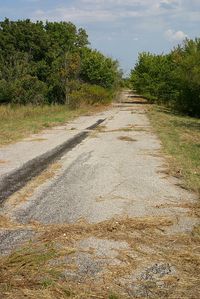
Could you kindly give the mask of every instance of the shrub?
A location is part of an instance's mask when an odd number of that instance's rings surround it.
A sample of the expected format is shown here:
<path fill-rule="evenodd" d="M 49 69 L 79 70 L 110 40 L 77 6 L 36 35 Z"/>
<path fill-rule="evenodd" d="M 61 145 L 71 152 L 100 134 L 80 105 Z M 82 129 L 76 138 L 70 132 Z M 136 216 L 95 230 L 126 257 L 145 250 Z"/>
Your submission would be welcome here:
<path fill-rule="evenodd" d="M 71 92 L 70 97 L 70 101 L 69 103 L 70 107 L 74 109 L 79 107 L 84 104 L 89 105 L 93 105 L 104 104 L 102 105 L 109 104 L 112 100 L 112 93 L 111 91 L 104 88 L 96 85 L 82 84 L 79 89 Z"/>
<path fill-rule="evenodd" d="M 47 102 L 46 98 L 48 89 L 45 83 L 39 80 L 35 77 L 33 77 L 29 75 L 28 75 L 19 80 L 15 81 L 13 84 L 13 88 L 12 92 L 13 96 L 13 103 L 22 104 L 36 104 L 34 105 L 44 104 Z"/>
<path fill-rule="evenodd" d="M 5 80 L 0 80 L 0 104 L 9 103 L 11 101 L 12 97 L 12 87 L 10 83 L 9 83 Z"/>

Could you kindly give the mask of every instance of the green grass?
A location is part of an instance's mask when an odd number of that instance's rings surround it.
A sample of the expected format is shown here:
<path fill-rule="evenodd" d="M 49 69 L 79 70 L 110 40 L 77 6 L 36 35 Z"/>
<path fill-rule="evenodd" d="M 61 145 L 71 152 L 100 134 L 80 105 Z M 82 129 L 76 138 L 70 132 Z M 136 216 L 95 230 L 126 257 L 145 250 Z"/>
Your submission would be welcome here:
<path fill-rule="evenodd" d="M 15 142 L 34 133 L 38 133 L 40 130 L 64 123 L 80 115 L 84 114 L 88 112 L 96 111 L 97 108 L 93 107 L 88 107 L 80 108 L 76 110 L 71 110 L 64 105 L 40 106 L 11 106 L 0 106 L 0 146 Z"/>
<path fill-rule="evenodd" d="M 173 175 L 183 177 L 184 181 L 184 186 L 196 192 L 200 193 L 200 120 L 195 118 L 173 114 L 173 112 L 165 108 L 157 106 L 155 106 L 149 110 L 149 114 L 150 120 L 156 132 L 159 136 L 162 143 L 164 152 L 169 156 L 169 160 L 171 164 L 171 170 Z"/>

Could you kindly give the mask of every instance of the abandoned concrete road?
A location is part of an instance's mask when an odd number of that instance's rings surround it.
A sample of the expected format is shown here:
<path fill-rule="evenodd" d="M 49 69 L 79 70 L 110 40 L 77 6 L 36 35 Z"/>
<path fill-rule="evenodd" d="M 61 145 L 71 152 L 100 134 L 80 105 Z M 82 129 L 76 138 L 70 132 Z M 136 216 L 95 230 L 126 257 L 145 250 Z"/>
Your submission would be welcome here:
<path fill-rule="evenodd" d="M 181 187 L 181 182 L 177 179 L 168 175 L 168 166 L 167 161 L 161 153 L 161 143 L 153 132 L 146 113 L 147 105 L 143 103 L 126 103 L 130 98 L 128 92 L 124 97 L 123 103 L 116 104 L 108 111 L 101 114 L 101 119 L 106 118 L 104 122 L 90 132 L 86 138 L 67 153 L 41 175 L 5 201 L 0 214 L 5 218 L 9 226 L 1 228 L 1 250 L 4 255 L 17 246 L 30 239 L 37 239 L 42 230 L 48 228 L 54 230 L 57 225 L 66 225 L 66 233 L 62 231 L 62 235 L 54 236 L 52 241 L 63 244 L 60 239 L 64 237 L 66 244 L 76 249 L 70 256 L 66 256 L 51 262 L 55 267 L 62 264 L 66 268 L 63 272 L 64 279 L 93 288 L 95 295 L 107 290 L 120 294 L 121 298 L 197 298 L 199 293 L 198 286 L 194 297 L 190 297 L 190 293 L 185 297 L 180 293 L 185 287 L 179 288 L 183 283 L 190 278 L 190 273 L 182 269 L 181 258 L 178 253 L 192 250 L 187 243 L 180 240 L 181 236 L 189 234 L 197 222 L 197 218 L 192 212 L 192 208 L 195 203 L 196 196 Z M 193 280 L 188 288 L 188 292 L 197 284 Z M 79 223 L 83 233 L 76 235 Z M 68 265 L 76 265 L 74 269 Z M 103 296 L 94 298 L 108 298 Z"/>

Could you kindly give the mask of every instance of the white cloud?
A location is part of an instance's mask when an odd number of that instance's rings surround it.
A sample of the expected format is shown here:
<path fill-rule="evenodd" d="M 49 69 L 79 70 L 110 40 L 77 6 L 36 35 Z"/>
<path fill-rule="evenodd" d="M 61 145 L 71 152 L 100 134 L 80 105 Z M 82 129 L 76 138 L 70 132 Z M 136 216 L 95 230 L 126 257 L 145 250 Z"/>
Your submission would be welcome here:
<path fill-rule="evenodd" d="M 111 22 L 119 20 L 129 19 L 134 18 L 143 18 L 159 14 L 156 4 L 158 4 L 160 0 L 77 0 L 74 5 L 64 6 L 60 6 L 55 9 L 50 9 L 43 12 L 39 9 L 33 12 L 33 20 L 38 18 L 42 19 L 57 20 L 69 20 L 75 22 Z"/>
<path fill-rule="evenodd" d="M 165 9 L 176 9 L 181 4 L 180 1 L 181 0 L 163 0 L 161 1 L 160 1 L 159 6 L 162 10 L 162 8 Z"/>
<path fill-rule="evenodd" d="M 33 10 L 30 17 L 35 20 L 38 19 L 42 20 L 59 21 L 63 20 L 67 21 L 71 21 L 82 26 L 92 23 L 101 24 L 108 24 L 112 27 L 116 26 L 121 27 L 127 22 L 129 22 L 131 28 L 134 27 L 136 34 L 140 33 L 139 31 L 157 32 L 158 31 L 162 32 L 170 27 L 174 27 L 178 20 L 180 25 L 182 23 L 187 15 L 187 19 L 191 22 L 199 22 L 200 16 L 198 10 L 194 11 L 190 8 L 186 10 L 184 3 L 190 1 L 188 0 L 77 0 L 73 1 L 65 1 L 69 3 L 57 5 L 53 9 L 53 7 L 38 9 Z M 181 31 L 176 32 L 170 29 L 164 33 L 168 40 L 172 41 L 181 40 L 186 37 L 185 33 Z M 193 3 L 200 0 L 190 0 Z M 35 0 L 25 0 L 28 1 L 37 1 Z M 139 30 L 136 33 L 136 28 Z"/>
<path fill-rule="evenodd" d="M 165 36 L 169 41 L 173 42 L 174 41 L 181 41 L 185 39 L 186 37 L 187 39 L 187 34 L 186 34 L 182 31 L 178 30 L 180 31 L 175 31 L 171 29 L 169 29 L 165 32 Z"/>
<path fill-rule="evenodd" d="M 97 22 L 114 21 L 117 17 L 109 11 L 105 10 L 93 10 L 81 9 L 74 7 L 67 8 L 63 7 L 64 8 L 57 8 L 54 10 L 45 11 L 39 10 L 35 11 L 34 14 L 33 18 L 36 19 L 47 19 L 53 21 L 59 21 L 63 20 L 75 22 L 79 21 L 84 22 L 90 23 L 91 22 Z"/>
<path fill-rule="evenodd" d="M 111 5 L 109 4 L 116 5 L 129 5 L 142 4 L 147 5 L 148 3 L 159 2 L 159 0 L 128 0 L 81 0 L 79 1 L 83 3 L 94 4 L 98 4 L 103 5 L 107 4 Z"/>

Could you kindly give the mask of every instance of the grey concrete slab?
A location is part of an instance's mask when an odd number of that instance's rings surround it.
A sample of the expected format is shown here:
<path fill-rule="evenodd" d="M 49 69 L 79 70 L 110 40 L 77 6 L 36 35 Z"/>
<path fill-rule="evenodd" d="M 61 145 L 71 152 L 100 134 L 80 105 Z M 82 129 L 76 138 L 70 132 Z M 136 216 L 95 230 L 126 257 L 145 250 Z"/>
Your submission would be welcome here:
<path fill-rule="evenodd" d="M 33 220 L 47 224 L 56 223 L 73 223 L 82 218 L 92 223 L 100 222 L 115 217 L 127 216 L 132 217 L 165 216 L 178 217 L 180 220 L 174 230 L 181 231 L 190 230 L 196 220 L 186 215 L 186 210 L 179 207 L 171 207 L 165 204 L 173 203 L 190 202 L 195 199 L 195 195 L 177 186 L 177 182 L 175 178 L 164 176 L 162 172 L 164 166 L 165 160 L 160 153 L 161 145 L 157 137 L 152 133 L 149 121 L 143 109 L 140 105 L 133 105 L 134 114 L 131 110 L 125 110 L 120 107 L 114 109 L 113 113 L 96 132 L 92 132 L 90 136 L 70 152 L 65 155 L 61 160 L 62 168 L 60 175 L 39 188 L 35 194 L 26 202 L 17 208 L 13 213 L 16 220 L 20 222 L 26 223 Z M 132 139 L 132 141 L 126 140 L 127 137 Z M 130 127 L 132 130 L 125 130 Z M 164 206 L 159 209 L 158 206 Z"/>
<path fill-rule="evenodd" d="M 51 267 L 62 266 L 63 271 L 61 277 L 65 280 L 72 280 L 79 284 L 96 286 L 105 287 L 114 292 L 119 291 L 122 298 L 162 298 L 155 292 L 162 291 L 163 298 L 175 290 L 173 282 L 182 279 L 175 261 L 168 258 L 164 249 L 173 252 L 187 249 L 187 244 L 173 242 L 173 236 L 186 234 L 192 230 L 198 219 L 190 214 L 189 206 L 197 199 L 196 195 L 180 187 L 180 180 L 163 173 L 167 169 L 166 160 L 161 151 L 161 143 L 153 132 L 143 104 L 124 104 L 122 99 L 122 103 L 116 103 L 111 110 L 101 114 L 100 118 L 106 118 L 105 122 L 93 131 L 79 144 L 60 158 L 59 163 L 61 167 L 54 176 L 42 183 L 29 193 L 29 184 L 26 188 L 26 193 L 30 195 L 23 198 L 23 190 L 6 200 L 1 210 L 1 214 L 18 225 L 0 231 L 1 251 L 5 255 L 31 238 L 33 241 L 39 236 L 34 234 L 34 223 L 45 225 L 54 224 L 70 224 L 72 228 L 72 236 L 70 244 L 74 249 L 70 255 L 66 254 L 50 261 Z M 19 166 L 32 157 L 46 150 L 44 145 L 37 145 L 32 152 L 22 157 L 24 150 L 31 151 L 31 147 L 24 141 L 4 150 L 4 157 L 10 158 L 16 149 L 15 159 L 19 155 L 19 164 L 13 159 L 11 170 Z M 154 218 L 155 222 L 162 217 L 172 220 L 172 226 L 160 226 L 157 230 L 139 229 L 126 227 L 122 230 L 123 223 L 119 225 L 119 219 L 138 220 L 144 222 Z M 65 128 L 55 128 L 47 132 L 47 144 L 54 146 L 76 133 L 73 130 L 66 134 Z M 106 220 L 111 220 L 108 225 L 115 225 L 119 230 L 115 235 L 112 227 L 107 227 L 104 234 L 86 233 L 84 229 L 96 224 L 99 228 Z M 97 120 L 96 116 L 89 119 L 81 118 L 76 120 L 77 134 Z M 73 224 L 80 220 L 84 220 L 83 230 L 83 237 L 73 238 Z M 167 239 L 166 243 L 167 248 L 162 248 L 163 244 L 159 242 L 159 236 Z M 65 244 L 56 241 L 54 245 L 65 250 Z M 62 231 L 63 240 L 68 240 L 68 232 Z M 148 242 L 152 232 L 154 236 L 153 242 Z M 130 96 L 129 91 L 121 97 Z M 75 127 L 74 122 L 67 126 Z M 120 275 L 115 274 L 119 269 Z M 166 284 L 168 280 L 173 283 Z"/>

